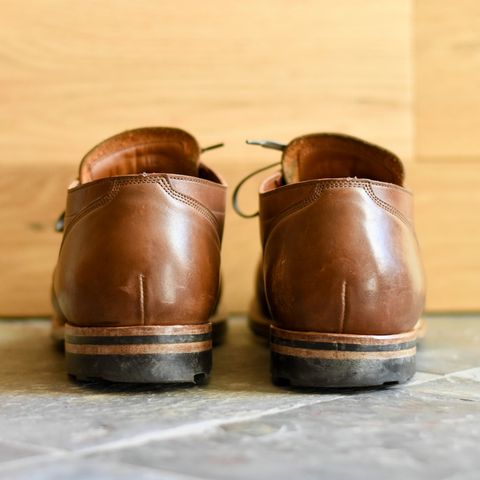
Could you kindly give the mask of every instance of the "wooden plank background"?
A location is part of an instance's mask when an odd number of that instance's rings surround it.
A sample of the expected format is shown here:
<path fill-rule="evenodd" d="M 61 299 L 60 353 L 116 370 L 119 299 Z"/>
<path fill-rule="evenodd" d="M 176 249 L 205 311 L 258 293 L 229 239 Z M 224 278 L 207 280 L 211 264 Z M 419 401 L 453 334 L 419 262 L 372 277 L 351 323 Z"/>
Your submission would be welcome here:
<path fill-rule="evenodd" d="M 418 16 L 435 14 L 431 8 L 422 10 L 411 0 L 339 0 L 333 4 L 325 0 L 293 2 L 285 0 L 230 2 L 215 0 L 207 2 L 184 1 L 120 0 L 72 2 L 45 0 L 24 5 L 12 0 L 3 0 L 0 21 L 0 167 L 2 171 L 0 178 L 0 316 L 49 314 L 48 287 L 60 239 L 50 228 L 64 205 L 66 186 L 74 176 L 81 156 L 99 140 L 128 128 L 153 125 L 179 126 L 193 133 L 203 145 L 224 141 L 227 148 L 206 154 L 205 161 L 222 173 L 231 186 L 251 170 L 275 160 L 277 153 L 245 146 L 244 138 L 256 137 L 287 141 L 297 135 L 317 131 L 338 131 L 358 135 L 392 149 L 406 160 L 410 182 L 420 192 L 417 216 L 430 279 L 429 309 L 480 308 L 480 296 L 474 301 L 458 300 L 447 280 L 436 276 L 446 264 L 450 267 L 458 258 L 446 262 L 453 242 L 459 242 L 460 234 L 445 242 L 435 240 L 443 231 L 433 219 L 431 210 L 447 178 L 414 158 L 414 144 L 427 158 L 432 141 L 423 136 L 428 124 L 428 107 L 413 101 L 415 82 L 426 85 L 430 78 L 419 70 L 419 63 L 431 61 L 428 53 L 414 56 L 413 31 L 426 29 Z M 253 272 L 259 253 L 257 220 L 242 220 L 228 211 L 224 249 L 225 304 L 230 311 L 245 311 L 252 289 Z M 463 204 L 463 185 L 472 181 L 460 172 L 455 187 L 448 190 L 450 213 Z M 246 208 L 256 208 L 255 182 L 241 196 Z M 472 285 L 479 282 L 478 270 L 471 269 L 467 282 Z M 465 261 L 456 271 L 457 279 L 465 274 Z M 414 140 L 415 112 L 420 136 Z M 425 52 L 424 39 L 414 45 Z M 466 213 L 465 225 L 472 223 Z"/>
<path fill-rule="evenodd" d="M 415 161 L 410 178 L 416 193 L 416 219 L 428 276 L 429 306 L 437 310 L 480 310 L 480 166 L 480 2 L 473 0 L 416 0 L 415 5 L 415 111 Z"/>

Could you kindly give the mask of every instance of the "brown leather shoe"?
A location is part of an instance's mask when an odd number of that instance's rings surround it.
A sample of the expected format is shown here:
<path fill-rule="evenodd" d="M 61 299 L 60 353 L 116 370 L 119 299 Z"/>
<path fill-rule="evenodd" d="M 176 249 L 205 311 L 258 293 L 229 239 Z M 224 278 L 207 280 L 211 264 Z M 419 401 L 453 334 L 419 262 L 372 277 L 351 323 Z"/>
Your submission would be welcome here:
<path fill-rule="evenodd" d="M 65 333 L 65 348 L 68 373 L 80 379 L 100 378 L 112 381 L 151 383 L 201 382 L 207 379 L 211 368 L 212 324 L 219 335 L 225 328 L 224 320 L 215 316 L 220 292 L 220 252 L 224 220 L 226 185 L 219 176 L 199 161 L 201 150 L 193 137 L 184 131 L 172 128 L 143 128 L 122 133 L 106 140 L 91 150 L 81 162 L 78 181 L 69 186 L 64 220 L 60 219 L 58 229 L 64 231 L 57 266 L 54 273 L 52 295 L 54 310 L 53 337 L 62 341 Z"/>
<path fill-rule="evenodd" d="M 412 219 L 412 194 L 403 187 L 404 171 L 399 158 L 384 149 L 351 137 L 334 134 L 314 134 L 297 138 L 285 146 L 268 142 L 265 146 L 283 150 L 282 170 L 266 179 L 260 187 L 260 222 L 263 256 L 257 277 L 256 295 L 250 309 L 250 325 L 254 332 L 265 336 L 270 329 L 271 366 L 274 382 L 301 386 L 332 387 L 370 386 L 409 380 L 415 372 L 416 341 L 420 327 L 419 319 L 424 305 L 424 277 Z"/>

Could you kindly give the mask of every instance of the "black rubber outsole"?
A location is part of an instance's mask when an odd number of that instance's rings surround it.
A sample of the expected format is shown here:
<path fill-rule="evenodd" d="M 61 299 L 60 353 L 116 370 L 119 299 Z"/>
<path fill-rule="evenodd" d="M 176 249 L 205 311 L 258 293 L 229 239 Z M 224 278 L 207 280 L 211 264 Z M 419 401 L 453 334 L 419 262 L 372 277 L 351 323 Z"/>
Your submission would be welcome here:
<path fill-rule="evenodd" d="M 89 381 L 102 380 L 112 382 L 158 384 L 180 384 L 187 383 L 201 385 L 206 384 L 209 380 L 212 364 L 212 351 L 207 351 L 191 353 L 152 355 L 147 354 L 137 355 L 96 355 L 66 354 L 67 372 L 78 381 Z"/>
<path fill-rule="evenodd" d="M 67 327 L 64 345 L 67 371 L 70 376 L 80 382 L 104 381 L 119 383 L 146 384 L 188 384 L 203 385 L 209 382 L 212 365 L 212 345 L 217 346 L 224 341 L 227 331 L 227 321 L 213 323 L 211 330 L 205 330 L 207 326 L 141 327 L 115 327 L 108 329 Z"/>
<path fill-rule="evenodd" d="M 285 386 L 326 389 L 364 388 L 406 383 L 414 376 L 416 369 L 416 360 L 415 349 L 418 339 L 410 333 L 404 342 L 400 337 L 362 336 L 338 335 L 334 338 L 328 335 L 304 332 L 287 331 L 271 326 L 267 327 L 267 322 L 258 322 L 249 317 L 249 326 L 256 338 L 263 339 L 271 351 L 271 372 L 272 382 L 278 386 Z"/>
<path fill-rule="evenodd" d="M 305 358 L 279 354 L 271 351 L 271 368 L 272 380 L 275 385 L 282 386 L 326 388 L 343 388 L 380 386 L 388 384 L 404 383 L 411 379 L 415 373 L 416 367 L 415 356 L 391 359 L 340 360 L 330 359 Z"/>

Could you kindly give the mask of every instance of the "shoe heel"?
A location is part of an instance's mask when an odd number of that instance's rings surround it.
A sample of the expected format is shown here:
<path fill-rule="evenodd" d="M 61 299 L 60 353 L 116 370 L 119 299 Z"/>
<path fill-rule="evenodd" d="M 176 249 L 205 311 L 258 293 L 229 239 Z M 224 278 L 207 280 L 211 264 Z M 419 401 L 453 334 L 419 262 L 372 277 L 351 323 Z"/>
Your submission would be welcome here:
<path fill-rule="evenodd" d="M 75 327 L 67 324 L 65 328 L 65 349 L 67 369 L 68 373 L 80 380 L 100 379 L 115 382 L 168 384 L 166 383 L 185 383 L 202 384 L 207 382 L 211 371 L 212 359 L 212 327 L 209 323 L 197 325 L 110 327 Z"/>
<path fill-rule="evenodd" d="M 415 374 L 416 340 L 416 331 L 393 335 L 372 335 L 326 334 L 311 332 L 301 332 L 282 329 L 272 326 L 270 333 L 271 363 L 272 378 L 275 384 L 309 387 L 324 387 L 331 388 L 376 386 L 393 383 L 405 383 Z"/>

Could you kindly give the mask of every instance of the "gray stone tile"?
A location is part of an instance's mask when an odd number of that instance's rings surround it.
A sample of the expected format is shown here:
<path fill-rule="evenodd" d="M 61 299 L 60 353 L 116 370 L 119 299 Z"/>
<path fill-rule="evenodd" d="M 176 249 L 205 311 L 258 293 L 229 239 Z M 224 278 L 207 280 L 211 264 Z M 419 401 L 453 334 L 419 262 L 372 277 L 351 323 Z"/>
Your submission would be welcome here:
<path fill-rule="evenodd" d="M 149 443 L 135 448 L 128 448 L 104 454 L 113 461 L 120 461 L 135 465 L 148 465 L 154 468 L 167 468 L 183 474 L 197 475 L 215 479 L 289 479 L 293 478 L 312 479 L 324 478 L 375 479 L 423 479 L 472 478 L 480 472 L 480 458 L 478 451 L 480 440 L 480 403 L 406 389 L 388 389 L 352 394 L 336 401 L 320 403 L 250 421 L 236 422 L 221 426 L 209 434 Z"/>
<path fill-rule="evenodd" d="M 338 392 L 329 391 L 284 389 L 275 387 L 270 383 L 268 350 L 250 335 L 243 320 L 232 320 L 227 344 L 215 351 L 212 381 L 208 387 L 180 388 L 145 387 L 101 384 L 79 384 L 69 380 L 64 371 L 63 355 L 52 348 L 48 336 L 49 322 L 35 321 L 0 322 L 0 406 L 0 475 L 10 473 L 5 478 L 165 478 L 169 479 L 214 478 L 317 478 L 321 475 L 334 478 L 436 478 L 457 480 L 479 478 L 480 464 L 476 454 L 480 440 L 480 341 L 480 318 L 430 318 L 429 334 L 418 355 L 419 372 L 409 384 L 388 389 Z"/>
<path fill-rule="evenodd" d="M 44 449 L 33 447 L 33 446 L 13 444 L 2 441 L 0 441 L 0 463 L 21 459 L 37 456 L 46 453 Z"/>
<path fill-rule="evenodd" d="M 456 377 L 461 378 L 467 379 L 475 381 L 480 382 L 480 367 L 478 368 L 474 368 L 465 370 L 458 372 L 456 372 L 452 375 Z"/>
<path fill-rule="evenodd" d="M 411 390 L 417 392 L 422 392 L 451 397 L 464 401 L 475 401 L 480 402 L 480 369 L 475 369 L 464 372 L 455 373 L 433 381 L 421 383 L 417 385 L 412 385 Z M 469 374 L 466 372 L 472 372 Z M 478 420 L 480 424 L 480 418 Z"/>
<path fill-rule="evenodd" d="M 471 472 L 461 472 L 448 477 L 447 480 L 478 480 L 479 476 L 479 472 L 478 471 L 475 471 Z"/>
<path fill-rule="evenodd" d="M 130 480 L 133 478 L 136 480 L 192 480 L 197 477 L 186 476 L 173 473 L 159 471 L 140 466 L 133 466 L 125 464 L 104 462 L 100 460 L 84 459 L 72 458 L 74 459 L 61 459 L 11 468 L 7 468 L 0 472 L 0 479 L 11 480 L 64 480 L 68 478 L 70 480 L 91 479 L 112 480 Z"/>
<path fill-rule="evenodd" d="M 480 316 L 470 315 L 472 316 L 433 316 L 427 317 L 428 327 L 427 337 L 420 344 L 417 357 L 417 367 L 419 371 L 437 374 L 444 374 L 476 367 L 480 367 Z"/>
<path fill-rule="evenodd" d="M 320 395 L 279 389 L 271 384 L 269 376 L 269 354 L 266 348 L 252 340 L 243 320 L 233 320 L 231 324 L 227 343 L 214 353 L 214 369 L 211 383 L 208 387 L 172 388 L 94 384 L 82 385 L 69 380 L 64 371 L 63 355 L 52 348 L 48 335 L 49 327 L 48 322 L 5 322 L 0 325 L 0 355 L 2 362 L 0 373 L 0 439 L 71 449 L 84 448 L 108 442 L 132 441 L 138 436 L 140 440 L 162 436 L 170 429 L 174 435 L 183 433 L 185 425 L 198 424 L 200 428 L 216 420 L 254 416 L 271 410 L 275 411 L 336 398 L 338 394 Z"/>
<path fill-rule="evenodd" d="M 408 382 L 404 384 L 399 384 L 393 385 L 389 388 L 402 389 L 409 388 L 413 386 L 421 384 L 442 378 L 443 378 L 443 375 L 427 373 L 425 372 L 416 372 L 413 378 L 408 381 Z"/>

